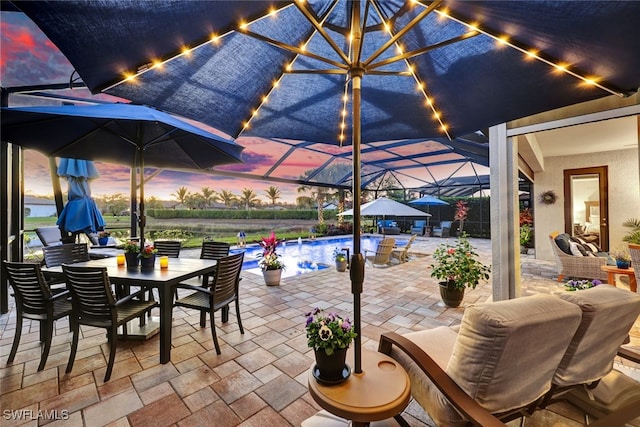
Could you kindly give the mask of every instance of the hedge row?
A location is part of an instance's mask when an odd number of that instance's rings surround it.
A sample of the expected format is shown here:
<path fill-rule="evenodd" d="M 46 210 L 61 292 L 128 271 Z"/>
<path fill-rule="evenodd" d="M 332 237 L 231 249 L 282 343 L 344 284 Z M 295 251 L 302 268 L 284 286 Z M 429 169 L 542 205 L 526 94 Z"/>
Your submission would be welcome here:
<path fill-rule="evenodd" d="M 291 219 L 316 220 L 318 215 L 316 209 L 310 210 L 198 210 L 148 209 L 146 214 L 152 217 L 160 219 L 183 218 L 222 219 Z M 328 220 L 333 220 L 336 216 L 336 210 L 324 210 L 324 218 Z"/>

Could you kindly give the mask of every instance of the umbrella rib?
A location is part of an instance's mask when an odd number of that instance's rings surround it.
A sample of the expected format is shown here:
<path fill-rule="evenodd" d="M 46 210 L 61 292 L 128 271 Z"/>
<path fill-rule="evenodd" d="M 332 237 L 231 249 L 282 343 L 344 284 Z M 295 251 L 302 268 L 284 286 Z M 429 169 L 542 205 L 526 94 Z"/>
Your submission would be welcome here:
<path fill-rule="evenodd" d="M 436 49 L 450 45 L 480 35 L 481 33 L 477 31 L 469 31 L 467 33 L 435 44 L 417 49 L 398 55 L 388 58 L 372 64 L 367 68 L 370 70 L 378 68 L 386 65 L 418 56 Z"/>
<path fill-rule="evenodd" d="M 385 27 L 391 36 L 391 38 L 386 42 L 364 62 L 364 67 L 368 68 L 370 64 L 409 31 L 413 29 L 418 24 L 428 15 L 432 13 L 441 3 L 441 0 L 433 2 L 424 10 L 410 22 L 395 34 L 392 33 L 389 24 L 385 23 Z M 381 11 L 374 2 L 374 6 L 382 18 Z"/>
<path fill-rule="evenodd" d="M 269 44 L 286 51 L 321 61 L 342 69 L 348 69 L 348 66 L 344 64 L 338 62 L 307 51 L 297 47 L 267 37 L 253 32 L 246 29 L 241 29 L 242 33 L 248 36 L 259 40 Z"/>
<path fill-rule="evenodd" d="M 349 70 L 345 69 L 309 69 L 307 70 L 286 70 L 285 73 L 288 74 L 347 74 Z"/>
<path fill-rule="evenodd" d="M 49 157 L 59 157 L 59 152 L 63 151 L 85 139 L 98 132 L 102 129 L 103 130 L 110 130 L 106 126 L 114 121 L 113 119 L 108 121 L 104 124 L 95 128 L 88 132 L 75 139 L 68 144 L 49 154 Z"/>
<path fill-rule="evenodd" d="M 322 25 L 326 19 L 336 6 L 338 4 L 337 0 L 334 0 L 331 7 L 327 11 L 321 22 L 318 22 L 312 14 L 307 8 L 302 5 L 302 2 L 295 2 L 295 4 L 308 21 L 312 24 L 325 40 L 336 53 L 341 57 L 345 64 L 349 64 L 349 59 L 345 53 L 342 50 L 328 34 Z"/>

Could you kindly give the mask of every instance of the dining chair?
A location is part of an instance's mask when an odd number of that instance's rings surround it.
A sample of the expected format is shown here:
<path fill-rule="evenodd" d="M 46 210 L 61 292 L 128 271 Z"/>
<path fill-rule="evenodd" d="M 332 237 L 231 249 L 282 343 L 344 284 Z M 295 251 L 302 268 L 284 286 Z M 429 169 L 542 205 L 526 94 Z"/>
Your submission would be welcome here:
<path fill-rule="evenodd" d="M 200 319 L 200 327 L 206 327 L 206 314 L 210 313 L 210 321 L 212 336 L 217 355 L 221 354 L 220 347 L 217 338 L 214 316 L 215 312 L 228 306 L 231 302 L 235 302 L 236 313 L 238 324 L 241 334 L 245 334 L 241 320 L 239 304 L 239 290 L 240 274 L 244 256 L 244 252 L 239 253 L 219 259 L 213 282 L 211 287 L 187 285 L 182 287 L 197 291 L 175 301 L 174 306 L 182 307 L 192 309 L 199 310 L 201 314 Z M 208 279 L 204 276 L 203 283 L 208 283 Z"/>
<path fill-rule="evenodd" d="M 64 263 L 70 264 L 71 263 L 89 261 L 90 257 L 87 244 L 83 243 L 65 243 L 63 244 L 43 247 L 44 264 L 49 268 L 61 266 Z M 64 279 L 53 279 L 47 278 L 48 283 L 50 286 L 57 285 L 64 283 Z"/>
<path fill-rule="evenodd" d="M 53 293 L 49 287 L 42 273 L 40 265 L 35 263 L 11 262 L 4 260 L 3 267 L 7 278 L 14 292 L 16 312 L 16 319 L 15 334 L 12 347 L 6 364 L 12 363 L 16 355 L 21 337 L 23 318 L 40 321 L 40 341 L 44 343 L 39 365 L 37 370 L 40 371 L 44 369 L 51 346 L 54 321 L 70 315 L 72 307 L 68 299 L 70 295 L 68 291 Z"/>
<path fill-rule="evenodd" d="M 108 275 L 106 267 L 80 267 L 64 264 L 62 267 L 72 299 L 72 311 L 70 317 L 70 327 L 73 333 L 71 351 L 65 373 L 71 372 L 75 359 L 79 335 L 79 325 L 86 325 L 106 329 L 110 349 L 109 358 L 104 380 L 106 382 L 110 379 L 115 358 L 117 342 L 117 331 L 119 327 L 123 326 L 123 337 L 127 335 L 127 322 L 141 316 L 156 305 L 155 301 L 144 301 L 144 289 L 117 300 L 114 295 Z M 140 296 L 142 299 L 133 299 Z"/>
<path fill-rule="evenodd" d="M 157 256 L 167 256 L 170 258 L 177 258 L 179 257 L 182 245 L 182 242 L 178 240 L 154 240 L 154 246 L 157 250 Z"/>

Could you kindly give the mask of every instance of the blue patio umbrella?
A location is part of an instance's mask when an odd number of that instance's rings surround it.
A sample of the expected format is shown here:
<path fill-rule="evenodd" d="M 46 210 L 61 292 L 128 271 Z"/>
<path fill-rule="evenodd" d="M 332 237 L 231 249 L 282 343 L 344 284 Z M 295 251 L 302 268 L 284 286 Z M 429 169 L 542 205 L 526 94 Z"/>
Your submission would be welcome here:
<path fill-rule="evenodd" d="M 2 140 L 39 151 L 49 157 L 65 157 L 109 162 L 128 165 L 138 170 L 139 196 L 138 224 L 140 228 L 141 245 L 144 244 L 145 213 L 144 200 L 144 166 L 190 171 L 207 171 L 218 164 L 241 163 L 242 147 L 234 142 L 205 130 L 176 116 L 145 106 L 118 103 L 83 106 L 73 105 L 3 108 L 1 126 Z"/>
<path fill-rule="evenodd" d="M 90 161 L 77 159 L 61 158 L 57 170 L 58 175 L 67 179 L 68 185 L 68 201 L 64 207 L 57 221 L 58 224 L 63 234 L 70 233 L 74 234 L 85 233 L 88 235 L 104 229 L 105 223 L 101 213 L 91 195 L 90 184 L 90 180 L 97 178 L 99 174 L 92 160 Z"/>
<path fill-rule="evenodd" d="M 420 198 L 409 202 L 410 204 L 427 206 L 427 212 L 429 212 L 429 206 L 434 205 L 448 205 L 448 203 L 434 196 L 429 195 L 425 195 Z M 427 220 L 427 227 L 429 224 L 429 217 Z"/>

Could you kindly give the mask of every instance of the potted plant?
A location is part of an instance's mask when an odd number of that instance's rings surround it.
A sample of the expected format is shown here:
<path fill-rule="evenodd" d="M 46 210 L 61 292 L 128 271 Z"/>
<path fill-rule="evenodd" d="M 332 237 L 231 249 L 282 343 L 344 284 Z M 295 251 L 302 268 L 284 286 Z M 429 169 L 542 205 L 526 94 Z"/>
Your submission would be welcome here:
<path fill-rule="evenodd" d="M 98 241 L 99 245 L 104 246 L 108 244 L 108 241 L 111 234 L 109 233 L 111 232 L 105 231 L 103 230 L 98 233 Z"/>
<path fill-rule="evenodd" d="M 528 224 L 523 224 L 520 228 L 520 251 L 522 254 L 526 254 L 528 246 L 531 240 L 532 230 L 530 225 Z"/>
<path fill-rule="evenodd" d="M 153 268 L 155 264 L 155 260 L 157 252 L 157 249 L 152 245 L 145 245 L 138 255 L 140 259 L 141 268 Z"/>
<path fill-rule="evenodd" d="M 139 263 L 138 255 L 140 251 L 139 243 L 129 240 L 124 243 L 123 247 L 125 255 L 126 265 L 130 268 L 137 267 Z"/>
<path fill-rule="evenodd" d="M 281 275 L 286 266 L 280 261 L 280 255 L 276 253 L 277 246 L 279 242 L 274 232 L 272 232 L 268 238 L 262 237 L 262 241 L 258 242 L 263 249 L 262 259 L 259 262 L 265 282 L 266 286 L 275 286 L 280 284 Z"/>
<path fill-rule="evenodd" d="M 617 268 L 622 269 L 628 269 L 630 266 L 631 262 L 631 258 L 630 253 L 626 250 L 623 249 L 619 251 L 614 253 L 614 257 L 616 261 L 616 264 Z"/>
<path fill-rule="evenodd" d="M 431 276 L 440 280 L 440 292 L 444 303 L 449 307 L 458 307 L 463 299 L 465 287 L 470 287 L 475 289 L 480 280 L 485 280 L 489 278 L 490 266 L 483 265 L 478 259 L 478 255 L 468 239 L 468 235 L 464 232 L 453 246 L 447 242 L 438 246 L 434 252 L 433 257 L 435 263 L 431 265 Z"/>
<path fill-rule="evenodd" d="M 346 254 L 342 250 L 338 250 L 338 248 L 334 248 L 333 255 L 335 262 L 337 271 L 341 272 L 345 272 L 347 268 L 347 258 Z"/>
<path fill-rule="evenodd" d="M 568 291 L 575 291 L 579 290 L 588 289 L 602 284 L 601 280 L 595 279 L 590 280 L 586 279 L 581 280 L 572 280 L 568 281 L 565 285 L 565 289 Z"/>
<path fill-rule="evenodd" d="M 348 318 L 342 317 L 334 313 L 325 314 L 322 309 L 314 308 L 313 312 L 306 313 L 306 334 L 308 346 L 314 350 L 316 360 L 316 364 L 313 369 L 313 374 L 317 381 L 324 384 L 337 384 L 346 380 L 350 374 L 350 368 L 345 364 L 347 350 L 356 335 L 353 326 Z"/>

